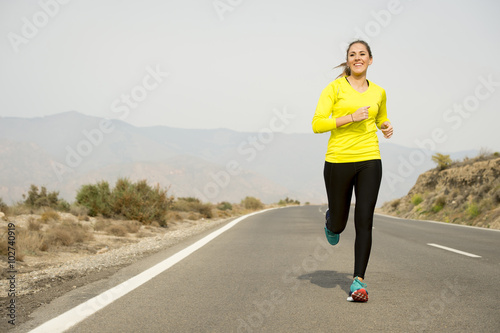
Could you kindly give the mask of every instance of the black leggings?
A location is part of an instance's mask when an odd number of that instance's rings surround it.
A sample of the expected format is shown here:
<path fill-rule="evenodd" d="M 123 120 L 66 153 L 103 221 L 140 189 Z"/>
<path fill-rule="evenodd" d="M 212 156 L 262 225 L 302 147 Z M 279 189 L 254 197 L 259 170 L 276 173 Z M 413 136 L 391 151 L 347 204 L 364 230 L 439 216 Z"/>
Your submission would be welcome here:
<path fill-rule="evenodd" d="M 356 234 L 355 245 L 355 254 L 354 277 L 364 277 L 370 254 L 372 242 L 372 236 L 373 216 L 378 194 L 382 176 L 382 165 L 380 159 L 348 163 L 335 163 L 325 162 L 324 175 L 330 214 L 330 218 L 327 222 L 327 227 L 330 231 L 340 234 L 345 229 L 348 218 L 353 188 L 355 193 L 356 200 L 354 221 Z"/>

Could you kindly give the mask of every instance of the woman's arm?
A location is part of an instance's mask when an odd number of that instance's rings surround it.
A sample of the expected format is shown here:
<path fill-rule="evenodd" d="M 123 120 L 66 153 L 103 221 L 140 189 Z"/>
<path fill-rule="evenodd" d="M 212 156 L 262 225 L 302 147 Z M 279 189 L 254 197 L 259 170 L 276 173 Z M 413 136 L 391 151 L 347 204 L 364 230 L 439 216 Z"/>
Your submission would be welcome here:
<path fill-rule="evenodd" d="M 333 92 L 333 87 L 330 85 L 322 91 L 320 96 L 312 122 L 312 128 L 314 133 L 322 133 L 326 132 L 331 131 L 337 127 L 335 119 L 331 118 L 333 106 L 335 103 L 335 95 Z"/>
<path fill-rule="evenodd" d="M 312 126 L 314 133 L 321 133 L 328 132 L 352 122 L 358 122 L 368 118 L 368 109 L 370 106 L 361 107 L 352 114 L 335 118 L 331 118 L 333 106 L 335 103 L 335 96 L 331 85 L 323 90 L 318 103 L 314 117 L 313 116 Z"/>

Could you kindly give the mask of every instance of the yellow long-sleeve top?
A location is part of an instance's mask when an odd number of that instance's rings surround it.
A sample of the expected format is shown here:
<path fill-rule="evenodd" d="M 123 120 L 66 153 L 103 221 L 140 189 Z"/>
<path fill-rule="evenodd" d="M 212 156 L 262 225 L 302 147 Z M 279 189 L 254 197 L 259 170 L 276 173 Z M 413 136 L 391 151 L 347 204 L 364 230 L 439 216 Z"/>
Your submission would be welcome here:
<path fill-rule="evenodd" d="M 377 130 L 386 121 L 390 121 L 387 117 L 385 90 L 369 80 L 368 90 L 362 93 L 355 90 L 349 83 L 345 77 L 341 77 L 331 82 L 322 92 L 312 121 L 313 132 L 318 133 L 331 132 L 325 158 L 326 162 L 335 163 L 356 162 L 381 158 L 378 142 Z M 368 119 L 358 122 L 353 122 L 336 128 L 336 118 L 352 114 L 358 109 L 365 106 L 370 106 Z"/>

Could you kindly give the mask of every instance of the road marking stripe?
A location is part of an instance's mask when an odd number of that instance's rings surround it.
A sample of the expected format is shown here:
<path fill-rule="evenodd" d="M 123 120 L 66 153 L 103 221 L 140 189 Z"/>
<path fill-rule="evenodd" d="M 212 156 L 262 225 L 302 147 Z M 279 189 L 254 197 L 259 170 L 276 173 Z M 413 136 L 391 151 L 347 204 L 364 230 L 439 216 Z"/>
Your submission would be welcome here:
<path fill-rule="evenodd" d="M 467 228 L 486 231 L 500 232 L 500 229 L 494 229 L 482 227 L 471 226 L 445 222 L 429 220 L 422 220 L 408 219 L 394 216 L 382 213 L 376 213 L 373 215 L 378 215 L 384 217 L 386 217 L 403 221 L 418 222 L 423 222 L 432 223 L 457 227 Z"/>
<path fill-rule="evenodd" d="M 152 267 L 114 287 L 96 296 L 35 328 L 29 333 L 54 332 L 62 332 L 70 328 L 106 306 L 160 274 L 205 245 L 246 218 L 276 208 L 272 208 L 242 216 L 220 228 L 191 245 Z"/>
<path fill-rule="evenodd" d="M 440 245 L 431 243 L 427 243 L 427 245 L 439 248 L 453 252 L 467 256 L 475 258 L 481 258 L 481 256 L 473 254 L 455 249 Z"/>

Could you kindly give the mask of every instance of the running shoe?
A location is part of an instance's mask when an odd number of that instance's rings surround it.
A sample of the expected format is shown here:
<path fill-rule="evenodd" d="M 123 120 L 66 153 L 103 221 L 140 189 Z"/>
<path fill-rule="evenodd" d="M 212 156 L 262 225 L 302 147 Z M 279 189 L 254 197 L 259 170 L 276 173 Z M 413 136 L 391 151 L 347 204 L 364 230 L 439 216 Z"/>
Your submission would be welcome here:
<path fill-rule="evenodd" d="M 327 227 L 327 222 L 325 222 L 325 227 L 324 227 L 327 240 L 331 245 L 335 245 L 338 244 L 340 236 L 340 234 L 337 234 L 330 231 Z M 326 221 L 328 221 L 330 217 L 329 210 L 327 210 L 326 213 L 326 218 L 325 216 Z"/>
<path fill-rule="evenodd" d="M 359 280 L 357 276 L 353 282 L 350 288 L 350 292 L 347 301 L 356 302 L 367 302 L 368 300 L 368 293 L 366 289 L 367 285 Z"/>

